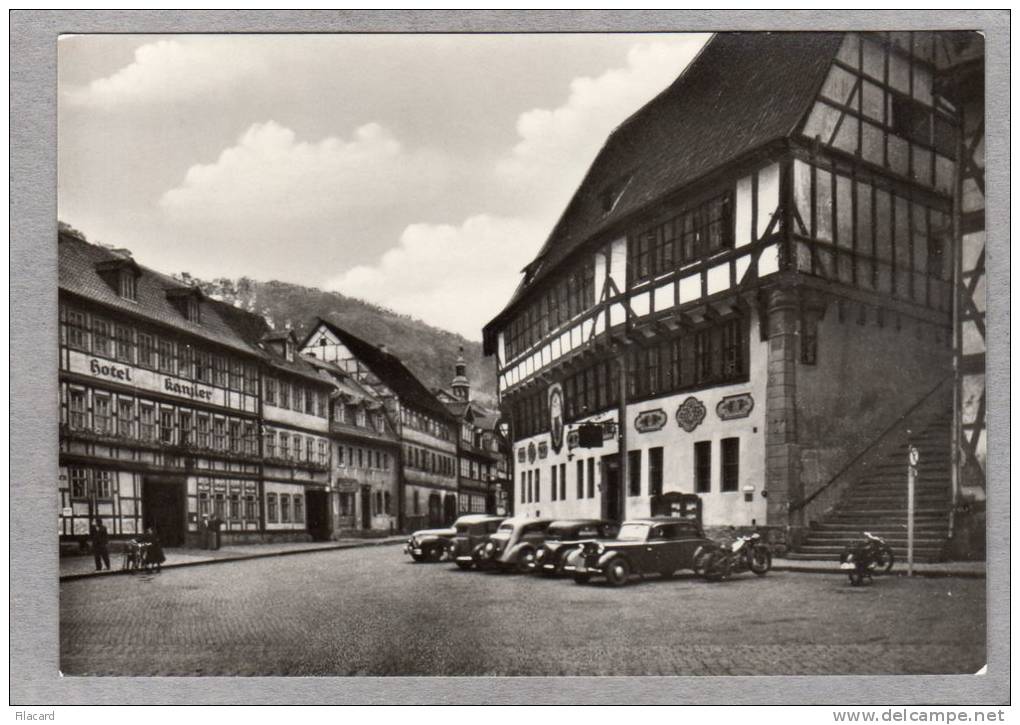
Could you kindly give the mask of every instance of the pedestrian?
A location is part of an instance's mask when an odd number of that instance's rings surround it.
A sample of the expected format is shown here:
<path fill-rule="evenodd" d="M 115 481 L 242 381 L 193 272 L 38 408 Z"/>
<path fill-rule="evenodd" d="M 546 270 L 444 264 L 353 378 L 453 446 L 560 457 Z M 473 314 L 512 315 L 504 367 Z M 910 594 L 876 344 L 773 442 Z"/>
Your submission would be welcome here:
<path fill-rule="evenodd" d="M 160 540 L 154 529 L 151 525 L 146 530 L 143 540 L 147 545 L 146 549 L 145 562 L 146 569 L 151 571 L 153 567 L 157 572 L 161 572 L 161 565 L 165 562 L 166 558 L 162 548 Z"/>
<path fill-rule="evenodd" d="M 94 525 L 90 529 L 90 535 L 96 568 L 97 571 L 101 571 L 104 563 L 108 572 L 110 569 L 110 560 L 108 548 L 108 530 L 100 519 L 96 518 Z"/>

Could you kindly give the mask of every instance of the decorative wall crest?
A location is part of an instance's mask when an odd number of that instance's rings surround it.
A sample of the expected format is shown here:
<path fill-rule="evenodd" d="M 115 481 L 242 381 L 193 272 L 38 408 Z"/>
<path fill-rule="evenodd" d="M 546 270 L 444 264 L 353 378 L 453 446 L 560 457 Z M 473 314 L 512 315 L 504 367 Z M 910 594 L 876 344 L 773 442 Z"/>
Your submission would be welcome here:
<path fill-rule="evenodd" d="M 678 407 L 676 414 L 676 418 L 679 425 L 683 430 L 689 433 L 696 429 L 703 421 L 706 415 L 706 409 L 703 403 L 695 397 L 691 396 L 684 400 L 682 404 Z"/>
<path fill-rule="evenodd" d="M 566 439 L 568 450 L 572 450 L 578 447 L 579 443 L 579 434 L 577 430 L 573 430 L 568 432 Z"/>
<path fill-rule="evenodd" d="M 666 424 L 668 420 L 668 415 L 665 410 L 659 409 L 640 412 L 635 419 L 635 429 L 640 433 L 644 433 L 656 431 L 662 429 Z"/>
<path fill-rule="evenodd" d="M 517 454 L 517 458 L 519 463 L 524 463 L 526 459 L 526 451 L 523 446 L 518 449 Z"/>
<path fill-rule="evenodd" d="M 528 446 L 528 461 L 532 463 L 536 460 L 537 452 L 535 443 L 531 442 Z"/>
<path fill-rule="evenodd" d="M 753 409 L 754 405 L 754 400 L 750 393 L 745 393 L 725 397 L 720 400 L 716 407 L 716 413 L 721 420 L 730 420 L 748 417 Z"/>
<path fill-rule="evenodd" d="M 557 383 L 550 386 L 548 390 L 548 407 L 550 418 L 550 436 L 552 449 L 555 453 L 559 453 L 562 448 L 563 442 L 564 421 L 563 418 L 563 392 L 561 384 Z"/>
<path fill-rule="evenodd" d="M 543 441 L 538 444 L 538 458 L 543 459 L 547 458 L 549 451 L 549 443 Z"/>

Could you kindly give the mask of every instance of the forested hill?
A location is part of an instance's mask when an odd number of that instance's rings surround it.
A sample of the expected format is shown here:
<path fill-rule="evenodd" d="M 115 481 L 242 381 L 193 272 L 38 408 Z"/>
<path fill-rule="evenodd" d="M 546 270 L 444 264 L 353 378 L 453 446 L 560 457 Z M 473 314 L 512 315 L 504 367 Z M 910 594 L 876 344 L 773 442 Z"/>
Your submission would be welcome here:
<path fill-rule="evenodd" d="M 422 321 L 364 301 L 333 292 L 277 281 L 261 282 L 245 278 L 233 279 L 223 278 L 207 281 L 184 277 L 197 284 L 208 294 L 264 316 L 276 329 L 292 326 L 300 340 L 316 317 L 323 317 L 378 347 L 384 344 L 389 352 L 399 357 L 428 388 L 449 388 L 459 347 L 463 346 L 473 398 L 485 404 L 495 404 L 495 368 L 493 359 L 483 357 L 481 343 L 470 341 L 457 334 L 428 325 Z"/>

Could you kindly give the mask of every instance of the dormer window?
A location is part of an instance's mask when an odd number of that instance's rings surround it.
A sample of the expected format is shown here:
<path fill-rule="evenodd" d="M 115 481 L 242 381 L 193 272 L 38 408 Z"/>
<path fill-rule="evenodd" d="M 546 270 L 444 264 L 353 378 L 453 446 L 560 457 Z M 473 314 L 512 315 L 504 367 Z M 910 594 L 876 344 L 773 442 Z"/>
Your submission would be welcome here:
<path fill-rule="evenodd" d="M 289 362 L 294 362 L 294 345 L 292 340 L 289 339 L 285 341 L 284 351 L 285 359 Z"/>
<path fill-rule="evenodd" d="M 200 290 L 196 288 L 179 288 L 167 290 L 166 294 L 167 298 L 189 322 L 196 324 L 201 324 L 201 304 L 202 294 Z"/>
<path fill-rule="evenodd" d="M 119 250 L 117 258 L 104 261 L 97 264 L 96 269 L 100 277 L 123 299 L 137 302 L 137 278 L 142 274 L 138 266 L 125 250 Z"/>

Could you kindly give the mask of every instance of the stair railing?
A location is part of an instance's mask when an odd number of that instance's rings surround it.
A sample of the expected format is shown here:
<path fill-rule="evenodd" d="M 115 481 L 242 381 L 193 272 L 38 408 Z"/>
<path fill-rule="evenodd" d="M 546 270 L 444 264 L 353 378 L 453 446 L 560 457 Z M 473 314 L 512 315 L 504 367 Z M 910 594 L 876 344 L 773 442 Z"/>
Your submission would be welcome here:
<path fill-rule="evenodd" d="M 793 513 L 803 509 L 807 506 L 837 481 L 855 465 L 869 454 L 879 445 L 908 417 L 921 407 L 950 380 L 954 377 L 952 373 L 944 377 L 929 391 L 917 401 L 907 410 L 899 416 L 864 448 L 852 458 L 835 474 L 829 480 L 806 497 L 789 505 L 789 512 Z"/>

